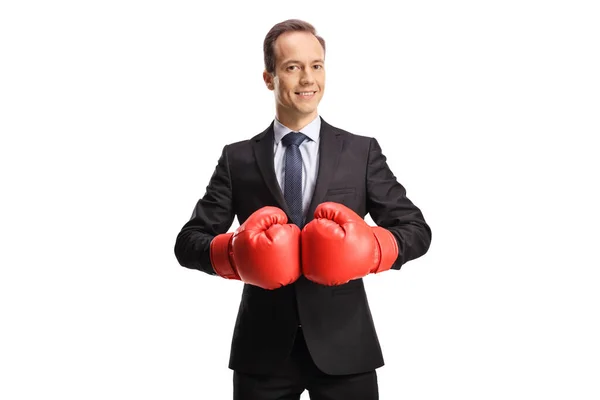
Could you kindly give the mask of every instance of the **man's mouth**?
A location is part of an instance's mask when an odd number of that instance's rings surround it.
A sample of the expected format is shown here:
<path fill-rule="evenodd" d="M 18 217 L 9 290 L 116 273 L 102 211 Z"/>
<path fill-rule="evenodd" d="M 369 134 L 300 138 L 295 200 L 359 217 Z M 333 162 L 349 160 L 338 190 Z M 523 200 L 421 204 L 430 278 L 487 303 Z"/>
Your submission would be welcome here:
<path fill-rule="evenodd" d="M 316 95 L 316 91 L 304 91 L 300 92 L 295 92 L 295 94 L 299 95 L 299 96 L 308 98 L 314 96 L 315 93 Z"/>

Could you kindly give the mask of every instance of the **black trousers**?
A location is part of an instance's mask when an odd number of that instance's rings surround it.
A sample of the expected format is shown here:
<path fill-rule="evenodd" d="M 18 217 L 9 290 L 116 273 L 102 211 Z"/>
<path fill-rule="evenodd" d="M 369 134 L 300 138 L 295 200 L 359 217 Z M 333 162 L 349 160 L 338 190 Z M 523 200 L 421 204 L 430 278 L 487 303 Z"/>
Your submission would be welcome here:
<path fill-rule="evenodd" d="M 301 329 L 299 329 L 294 346 L 290 356 L 286 361 L 283 367 L 277 371 L 276 375 L 264 375 L 241 373 L 237 371 L 233 372 L 234 400 L 299 400 L 302 393 L 307 389 L 311 400 L 379 400 L 377 376 L 376 371 L 372 371 L 365 373 L 337 376 L 325 374 L 317 368 L 310 356 Z"/>

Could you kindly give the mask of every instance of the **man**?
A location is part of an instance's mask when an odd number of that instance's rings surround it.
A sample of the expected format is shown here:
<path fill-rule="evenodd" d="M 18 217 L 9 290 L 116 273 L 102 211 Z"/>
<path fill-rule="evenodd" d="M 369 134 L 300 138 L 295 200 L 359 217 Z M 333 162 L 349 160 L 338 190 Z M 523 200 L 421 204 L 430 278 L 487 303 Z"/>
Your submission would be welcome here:
<path fill-rule="evenodd" d="M 198 202 L 191 218 L 176 237 L 175 255 L 182 266 L 225 278 L 244 281 L 244 286 L 233 336 L 229 365 L 234 372 L 234 399 L 298 399 L 305 389 L 313 400 L 379 399 L 376 370 L 384 364 L 362 279 L 366 275 L 400 268 L 403 264 L 426 253 L 431 242 L 431 231 L 421 212 L 406 196 L 406 192 L 390 170 L 376 139 L 352 134 L 332 126 L 319 116 L 317 108 L 325 89 L 325 42 L 308 22 L 288 19 L 272 27 L 264 41 L 265 70 L 262 76 L 267 87 L 274 92 L 276 107 L 275 119 L 266 130 L 250 139 L 225 146 L 205 193 Z M 234 232 L 227 233 L 236 214 L 241 226 Z M 363 218 L 368 212 L 377 226 L 369 227 Z"/>

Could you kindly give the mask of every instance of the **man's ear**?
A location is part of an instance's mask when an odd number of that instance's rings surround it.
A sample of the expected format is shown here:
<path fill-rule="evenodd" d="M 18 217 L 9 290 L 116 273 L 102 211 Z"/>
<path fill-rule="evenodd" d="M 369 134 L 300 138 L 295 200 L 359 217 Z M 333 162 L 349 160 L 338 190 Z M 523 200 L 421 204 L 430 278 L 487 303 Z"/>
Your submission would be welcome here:
<path fill-rule="evenodd" d="M 273 75 L 265 70 L 263 73 L 263 79 L 266 85 L 269 90 L 274 90 L 273 79 Z"/>

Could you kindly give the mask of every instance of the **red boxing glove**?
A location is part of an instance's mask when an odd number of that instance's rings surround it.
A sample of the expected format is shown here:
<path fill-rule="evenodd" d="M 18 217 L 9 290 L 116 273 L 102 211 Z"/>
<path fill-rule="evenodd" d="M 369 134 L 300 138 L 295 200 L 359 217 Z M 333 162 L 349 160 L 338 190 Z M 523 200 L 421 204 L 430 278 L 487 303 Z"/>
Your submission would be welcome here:
<path fill-rule="evenodd" d="M 328 286 L 344 284 L 351 280 L 360 278 L 372 273 L 376 273 L 389 270 L 398 256 L 398 247 L 395 237 L 386 229 L 379 227 L 371 227 L 359 216 L 353 211 L 344 205 L 332 202 L 326 202 L 319 205 L 314 212 L 315 219 L 305 226 L 301 234 L 302 246 L 302 267 L 304 275 L 311 281 Z"/>
<path fill-rule="evenodd" d="M 287 224 L 287 216 L 282 210 L 276 207 L 267 206 L 256 211 L 233 233 L 229 233 L 218 235 L 212 240 L 210 247 L 210 255 L 213 268 L 218 275 L 228 279 L 236 279 L 266 289 L 274 289 L 293 283 L 301 276 L 300 255 L 300 230 L 295 224 Z"/>

